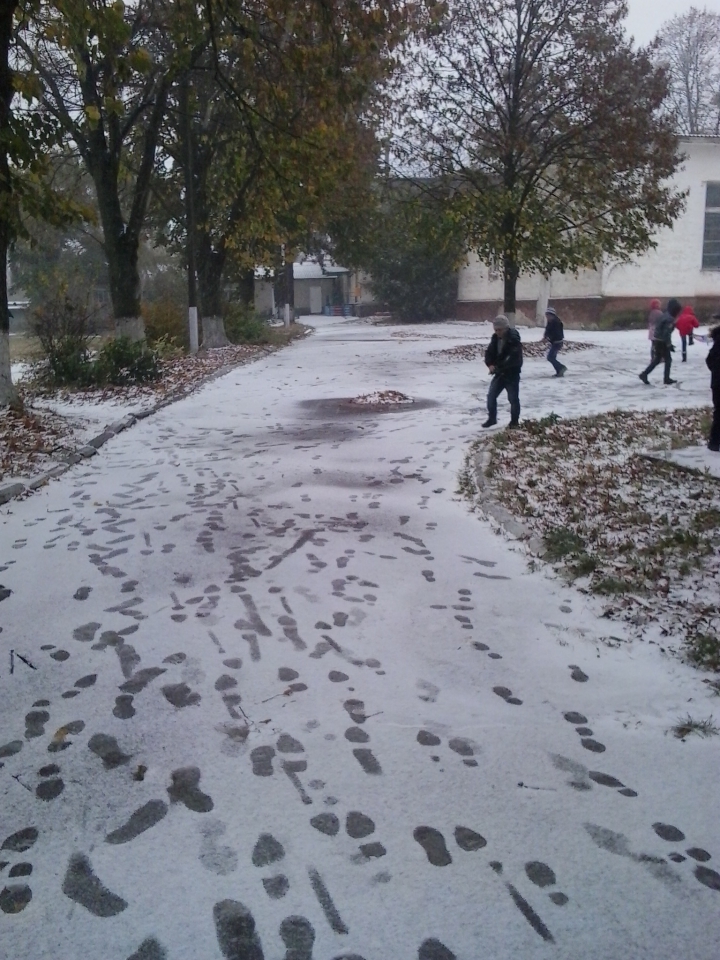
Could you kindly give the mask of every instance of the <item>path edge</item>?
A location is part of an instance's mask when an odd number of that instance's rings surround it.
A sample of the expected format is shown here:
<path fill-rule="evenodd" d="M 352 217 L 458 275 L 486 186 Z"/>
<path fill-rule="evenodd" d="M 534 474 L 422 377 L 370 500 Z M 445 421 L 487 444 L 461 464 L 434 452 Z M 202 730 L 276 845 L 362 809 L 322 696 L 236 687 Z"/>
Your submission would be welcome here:
<path fill-rule="evenodd" d="M 13 500 L 22 498 L 47 485 L 50 481 L 63 475 L 74 465 L 97 454 L 100 448 L 110 439 L 137 423 L 157 413 L 164 408 L 187 397 L 208 384 L 240 367 L 267 357 L 290 344 L 267 348 L 262 347 L 259 352 L 251 357 L 227 364 L 208 374 L 189 386 L 179 388 L 164 397 L 153 406 L 137 413 L 130 413 L 103 428 L 100 433 L 76 449 L 59 457 L 61 462 L 49 470 L 26 482 L 16 481 L 0 487 L 0 507 Z"/>
<path fill-rule="evenodd" d="M 471 482 L 473 489 L 471 494 L 466 490 L 466 495 L 471 496 L 474 506 L 487 517 L 491 519 L 505 532 L 516 541 L 521 541 L 529 552 L 542 559 L 547 552 L 543 539 L 537 536 L 526 526 L 519 521 L 496 499 L 486 478 L 486 471 L 490 461 L 490 453 L 483 441 L 479 439 L 474 441 L 466 457 L 465 475 Z"/>

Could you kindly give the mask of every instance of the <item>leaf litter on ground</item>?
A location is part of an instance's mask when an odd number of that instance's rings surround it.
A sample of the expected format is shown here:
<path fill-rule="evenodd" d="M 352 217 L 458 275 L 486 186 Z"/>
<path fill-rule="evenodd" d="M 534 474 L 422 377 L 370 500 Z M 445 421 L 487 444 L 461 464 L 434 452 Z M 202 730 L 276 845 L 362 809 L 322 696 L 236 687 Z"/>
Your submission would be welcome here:
<path fill-rule="evenodd" d="M 484 479 L 494 497 L 520 518 L 533 535 L 544 539 L 547 560 L 584 590 L 605 598 L 605 616 L 625 621 L 635 634 L 642 637 L 652 625 L 659 625 L 661 635 L 698 665 L 720 671 L 720 481 L 708 475 L 678 470 L 671 465 L 643 458 L 642 454 L 702 443 L 707 432 L 708 410 L 680 409 L 672 411 L 616 412 L 565 421 L 552 414 L 540 421 L 526 421 L 518 431 L 499 432 L 486 440 L 489 456 Z"/>
<path fill-rule="evenodd" d="M 468 344 L 464 344 L 449 348 L 429 351 L 429 355 L 435 359 L 447 361 L 469 361 L 483 358 L 490 341 Z M 550 345 L 542 341 L 523 341 L 523 357 L 528 358 L 540 358 L 546 355 Z M 594 348 L 596 344 L 565 340 L 560 356 L 566 353 L 582 351 Z"/>
<path fill-rule="evenodd" d="M 32 378 L 32 371 L 18 383 L 25 409 L 21 414 L 11 409 L 0 410 L 0 482 L 15 477 L 27 477 L 51 468 L 57 463 L 59 457 L 75 449 L 83 425 L 73 417 L 52 411 L 45 405 L 47 401 L 114 402 L 118 408 L 118 418 L 123 415 L 123 407 L 151 406 L 159 402 L 184 396 L 198 388 L 210 377 L 223 369 L 237 366 L 276 350 L 276 346 L 241 344 L 211 350 L 203 353 L 160 359 L 160 378 L 149 382 L 119 386 L 107 385 L 72 390 L 61 388 L 50 393 Z"/>

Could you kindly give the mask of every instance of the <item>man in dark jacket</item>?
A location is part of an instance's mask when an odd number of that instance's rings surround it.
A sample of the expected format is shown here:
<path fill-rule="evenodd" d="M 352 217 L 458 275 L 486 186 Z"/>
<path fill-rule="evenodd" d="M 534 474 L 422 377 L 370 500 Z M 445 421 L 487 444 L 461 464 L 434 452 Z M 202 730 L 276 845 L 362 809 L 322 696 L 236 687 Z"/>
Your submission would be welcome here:
<path fill-rule="evenodd" d="M 500 314 L 493 322 L 494 333 L 485 354 L 485 362 L 493 377 L 488 392 L 487 399 L 488 419 L 482 425 L 484 429 L 497 424 L 497 400 L 502 391 L 507 391 L 511 413 L 510 428 L 518 427 L 520 411 L 519 390 L 520 373 L 523 361 L 522 345 L 518 331 L 510 327 L 507 317 Z"/>
<path fill-rule="evenodd" d="M 550 347 L 547 355 L 547 359 L 554 368 L 556 377 L 562 377 L 566 371 L 566 366 L 557 361 L 557 355 L 563 346 L 564 338 L 564 330 L 562 322 L 553 307 L 548 307 L 545 312 L 546 324 L 544 335 L 544 340 L 549 341 Z"/>
<path fill-rule="evenodd" d="M 706 358 L 706 363 L 711 372 L 711 385 L 713 404 L 713 418 L 709 438 L 708 447 L 711 451 L 720 452 L 720 326 L 716 326 L 708 333 L 713 342 L 713 344 Z M 712 316 L 714 320 L 720 320 L 720 312 Z"/>
<path fill-rule="evenodd" d="M 672 384 L 677 382 L 670 378 L 670 374 L 672 359 L 672 333 L 674 329 L 676 320 L 682 309 L 680 302 L 676 299 L 669 299 L 667 308 L 655 325 L 652 343 L 652 363 L 638 376 L 644 384 L 649 385 L 648 376 L 660 363 L 664 363 L 664 384 Z"/>

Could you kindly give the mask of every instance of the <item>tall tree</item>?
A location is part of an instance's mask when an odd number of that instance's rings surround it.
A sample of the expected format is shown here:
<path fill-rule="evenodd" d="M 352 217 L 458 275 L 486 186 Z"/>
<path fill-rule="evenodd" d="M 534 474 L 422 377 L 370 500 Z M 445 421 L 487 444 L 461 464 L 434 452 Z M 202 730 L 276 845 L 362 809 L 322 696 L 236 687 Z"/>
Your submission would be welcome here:
<path fill-rule="evenodd" d="M 689 135 L 718 135 L 720 131 L 720 13 L 692 7 L 686 13 L 673 17 L 660 29 L 656 43 L 656 59 L 667 70 L 670 92 L 669 101 L 674 112 L 678 132 Z"/>
<path fill-rule="evenodd" d="M 634 51 L 624 37 L 622 22 L 626 9 L 622 0 L 451 0 L 443 28 L 416 53 L 400 104 L 405 136 L 399 150 L 406 167 L 422 168 L 454 192 L 453 209 L 464 224 L 469 247 L 504 274 L 504 312 L 514 316 L 519 271 L 573 271 L 598 264 L 605 254 L 623 261 L 652 246 L 657 227 L 670 225 L 682 207 L 682 199 L 667 181 L 677 167 L 676 139 L 671 119 L 662 111 L 668 87 L 662 70 L 653 66 L 646 51 Z"/>
<path fill-rule="evenodd" d="M 341 263 L 364 270 L 369 276 L 371 289 L 377 301 L 385 305 L 400 320 L 410 322 L 445 320 L 455 315 L 457 300 L 457 272 L 466 255 L 466 243 L 461 224 L 456 223 L 451 204 L 435 190 L 427 191 L 423 185 L 399 180 L 377 181 L 360 214 L 332 226 L 334 249 Z"/>
<path fill-rule="evenodd" d="M 10 64 L 10 53 L 13 36 L 14 17 L 18 4 L 12 0 L 0 0 L 0 408 L 17 399 L 13 388 L 10 369 L 9 319 L 7 277 L 7 255 L 12 235 L 13 190 L 10 167 L 12 154 L 10 142 L 14 132 L 11 106 L 15 92 Z"/>
<path fill-rule="evenodd" d="M 118 332 L 141 335 L 138 251 L 146 214 L 159 131 L 164 112 L 170 80 L 172 47 L 168 38 L 168 11 L 161 0 L 144 0 L 126 5 L 108 0 L 57 0 L 53 4 L 43 1 L 18 34 L 18 44 L 28 64 L 42 80 L 41 105 L 75 145 L 95 185 L 110 283 L 110 293 Z"/>
<path fill-rule="evenodd" d="M 60 225 L 77 212 L 75 204 L 56 194 L 46 174 L 58 142 L 54 125 L 31 107 L 38 90 L 35 75 L 13 69 L 16 50 L 15 31 L 20 5 L 10 0 L 0 0 L 0 408 L 19 401 L 11 380 L 7 275 L 8 246 L 23 232 L 22 212 Z"/>
<path fill-rule="evenodd" d="M 210 122 L 205 108 L 198 116 L 196 176 L 200 200 L 207 212 L 198 222 L 208 228 L 198 244 L 200 282 L 210 300 L 209 282 L 215 283 L 227 257 L 250 268 L 257 262 L 272 266 L 282 244 L 291 267 L 291 251 L 308 246 L 312 237 L 323 230 L 338 196 L 338 184 L 358 183 L 356 175 L 374 149 L 373 126 L 384 83 L 398 64 L 392 52 L 421 22 L 434 16 L 405 0 L 375 0 L 371 3 L 282 0 L 205 0 L 214 75 L 225 100 Z M 213 206 L 220 216 L 207 216 Z"/>

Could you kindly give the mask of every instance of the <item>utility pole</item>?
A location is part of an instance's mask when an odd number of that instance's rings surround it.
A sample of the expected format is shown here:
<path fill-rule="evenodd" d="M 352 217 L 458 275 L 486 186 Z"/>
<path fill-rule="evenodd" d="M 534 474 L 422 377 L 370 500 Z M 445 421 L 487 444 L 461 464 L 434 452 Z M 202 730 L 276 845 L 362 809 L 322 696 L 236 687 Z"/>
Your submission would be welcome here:
<path fill-rule="evenodd" d="M 189 81 L 190 71 L 189 68 L 184 74 L 180 87 L 180 108 L 185 154 L 185 198 L 186 220 L 186 247 L 188 278 L 188 313 L 190 353 L 197 354 L 199 346 L 197 292 L 195 243 L 196 229 L 194 202 L 194 184 L 192 134 L 192 122 L 190 110 Z"/>

